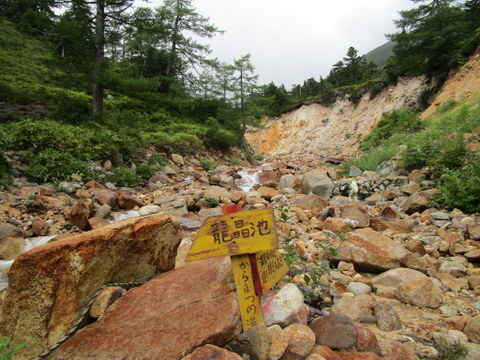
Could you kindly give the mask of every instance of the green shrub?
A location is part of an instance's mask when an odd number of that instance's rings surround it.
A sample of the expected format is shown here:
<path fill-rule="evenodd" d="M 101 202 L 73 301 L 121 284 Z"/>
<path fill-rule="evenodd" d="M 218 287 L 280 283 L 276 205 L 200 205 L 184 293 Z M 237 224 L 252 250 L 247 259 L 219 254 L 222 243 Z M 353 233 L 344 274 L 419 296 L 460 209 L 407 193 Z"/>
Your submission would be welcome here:
<path fill-rule="evenodd" d="M 401 158 L 403 167 L 408 170 L 419 169 L 429 164 L 435 156 L 438 150 L 438 143 L 435 143 L 433 139 L 432 140 L 417 144 L 415 143 L 407 145 L 407 148 Z"/>
<path fill-rule="evenodd" d="M 258 161 L 262 161 L 264 160 L 264 156 L 260 154 L 256 154 L 254 157 L 254 159 Z"/>
<path fill-rule="evenodd" d="M 8 186 L 11 184 L 12 180 L 12 169 L 11 165 L 6 159 L 3 154 L 0 154 L 0 186 Z"/>
<path fill-rule="evenodd" d="M 397 110 L 387 114 L 380 120 L 375 128 L 366 136 L 362 140 L 360 144 L 359 149 L 363 151 L 374 148 L 380 145 L 382 141 L 389 138 L 395 134 L 402 133 L 413 133 L 422 130 L 425 126 L 416 113 L 409 109 L 403 109 L 401 110 Z"/>
<path fill-rule="evenodd" d="M 117 167 L 114 171 L 114 176 L 113 180 L 117 186 L 124 187 L 134 187 L 138 185 L 139 185 L 139 177 L 135 171 L 129 167 L 121 166 L 122 167 Z"/>
<path fill-rule="evenodd" d="M 469 152 L 467 145 L 464 140 L 462 136 L 458 136 L 439 146 L 437 153 L 436 152 L 435 157 L 432 161 L 432 164 L 438 173 L 442 173 L 443 169 L 448 169 L 452 170 L 460 168 L 464 165 L 466 159 Z"/>
<path fill-rule="evenodd" d="M 200 163 L 203 169 L 207 171 L 214 169 L 218 166 L 216 162 L 210 159 L 205 157 L 201 157 L 200 159 Z"/>
<path fill-rule="evenodd" d="M 349 170 L 351 166 L 355 166 L 363 170 L 367 170 L 376 171 L 383 162 L 388 160 L 392 158 L 396 153 L 398 148 L 395 146 L 391 146 L 385 149 L 381 149 L 368 153 L 362 158 L 346 162 L 343 165 L 345 173 L 348 174 Z"/>
<path fill-rule="evenodd" d="M 85 163 L 74 157 L 70 154 L 59 150 L 47 149 L 36 153 L 30 152 L 27 156 L 30 166 L 26 173 L 27 176 L 30 180 L 38 182 L 46 182 L 66 180 L 69 179 L 72 174 L 78 174 L 82 176 L 83 180 L 93 179 L 93 175 Z"/>
<path fill-rule="evenodd" d="M 457 208 L 467 213 L 473 213 L 480 212 L 480 161 L 477 159 L 469 162 L 462 168 L 453 170 L 448 169 L 444 169 L 442 174 L 439 180 L 438 187 L 440 191 L 440 197 L 436 200 L 439 204 L 451 209 Z"/>
<path fill-rule="evenodd" d="M 143 163 L 138 166 L 136 173 L 137 177 L 147 180 L 155 174 L 161 168 L 157 167 L 153 167 L 147 163 Z"/>
<path fill-rule="evenodd" d="M 159 167 L 163 167 L 167 165 L 167 163 L 165 160 L 164 155 L 163 155 L 159 153 L 152 153 L 147 159 L 146 163 L 151 166 L 152 165 L 156 163 L 157 163 L 161 166 Z"/>

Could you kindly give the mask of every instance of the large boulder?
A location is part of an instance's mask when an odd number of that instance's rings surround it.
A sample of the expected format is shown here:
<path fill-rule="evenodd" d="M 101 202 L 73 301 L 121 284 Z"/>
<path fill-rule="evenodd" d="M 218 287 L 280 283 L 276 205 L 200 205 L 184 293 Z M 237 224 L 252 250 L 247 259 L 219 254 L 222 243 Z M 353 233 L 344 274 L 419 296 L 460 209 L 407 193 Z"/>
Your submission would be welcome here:
<path fill-rule="evenodd" d="M 96 322 L 82 329 L 60 346 L 53 356 L 53 360 L 112 359 L 152 359 L 173 360 L 180 359 L 204 344 L 223 346 L 241 331 L 241 325 L 230 261 L 228 257 L 223 257 L 188 263 L 182 267 L 160 275 L 140 287 L 131 290 L 108 309 L 106 313 Z"/>
<path fill-rule="evenodd" d="M 313 193 L 320 196 L 325 199 L 329 199 L 332 193 L 334 187 L 333 183 L 324 170 L 318 169 L 314 169 L 304 174 L 302 186 L 303 191 L 307 194 Z"/>
<path fill-rule="evenodd" d="M 145 281 L 160 273 L 173 269 L 175 260 L 176 250 L 181 240 L 180 227 L 174 218 L 166 214 L 161 214 L 156 216 L 129 219 L 88 232 L 67 237 L 61 240 L 41 246 L 19 255 L 11 267 L 9 273 L 9 287 L 7 291 L 0 316 L 0 334 L 13 344 L 29 339 L 29 344 L 18 354 L 17 359 L 32 359 L 53 345 L 71 329 L 98 288 L 107 283 L 118 282 Z"/>
<path fill-rule="evenodd" d="M 337 202 L 331 205 L 330 210 L 330 215 L 335 218 L 341 218 L 345 220 L 353 220 L 351 227 L 362 228 L 368 227 L 370 223 L 370 218 L 368 214 L 368 210 L 366 206 L 362 203 L 357 201 L 349 201 L 343 202 Z"/>
<path fill-rule="evenodd" d="M 339 249 L 338 254 L 334 256 L 335 260 L 344 261 L 352 263 L 358 268 L 373 271 L 380 271 L 387 270 L 399 267 L 403 258 L 407 256 L 410 252 L 398 243 L 380 233 L 368 228 L 353 231 L 346 234 L 348 241 L 338 239 L 329 246 Z"/>

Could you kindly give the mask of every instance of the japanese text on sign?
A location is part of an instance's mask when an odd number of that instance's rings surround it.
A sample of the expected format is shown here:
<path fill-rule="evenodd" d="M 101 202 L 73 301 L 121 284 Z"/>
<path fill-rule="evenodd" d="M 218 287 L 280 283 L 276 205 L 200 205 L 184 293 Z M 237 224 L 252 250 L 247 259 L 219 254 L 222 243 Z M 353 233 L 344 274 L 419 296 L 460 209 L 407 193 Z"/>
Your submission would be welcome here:
<path fill-rule="evenodd" d="M 246 221 L 242 219 L 233 221 L 234 227 L 231 231 L 225 220 L 220 220 L 211 225 L 211 231 L 214 243 L 219 244 L 232 241 L 236 239 L 246 239 L 254 236 L 257 234 L 260 236 L 265 236 L 272 233 L 271 224 L 266 219 L 260 219 L 256 221 L 256 223 Z"/>
<path fill-rule="evenodd" d="M 277 248 L 273 209 L 256 209 L 207 218 L 202 226 L 199 230 L 196 238 L 187 256 L 187 261 L 197 260 L 214 256 L 228 255 L 230 256 L 257 252 Z"/>
<path fill-rule="evenodd" d="M 243 328 L 246 330 L 260 323 L 263 323 L 263 317 L 260 302 L 258 297 L 255 293 L 252 275 L 251 265 L 248 254 L 231 257 L 232 262 L 232 266 L 237 292 Z"/>
<path fill-rule="evenodd" d="M 259 283 L 255 283 L 257 293 L 260 295 L 264 294 L 277 282 L 288 272 L 288 267 L 283 257 L 277 249 L 271 249 L 273 250 L 264 251 L 256 253 L 255 256 L 254 266 L 259 275 Z"/>

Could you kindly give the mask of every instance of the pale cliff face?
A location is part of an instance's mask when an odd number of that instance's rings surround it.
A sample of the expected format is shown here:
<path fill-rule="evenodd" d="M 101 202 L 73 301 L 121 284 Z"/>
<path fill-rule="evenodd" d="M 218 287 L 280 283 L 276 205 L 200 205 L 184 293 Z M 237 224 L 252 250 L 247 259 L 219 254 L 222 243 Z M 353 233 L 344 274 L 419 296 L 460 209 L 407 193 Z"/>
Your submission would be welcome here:
<path fill-rule="evenodd" d="M 390 86 L 371 100 L 367 93 L 356 106 L 347 99 L 338 99 L 336 103 L 329 108 L 318 104 L 306 105 L 277 119 L 268 119 L 264 124 L 266 129 L 247 134 L 247 139 L 257 153 L 262 153 L 274 158 L 278 157 L 296 159 L 314 159 L 320 157 L 333 157 L 338 158 L 354 156 L 357 151 L 360 139 L 367 135 L 385 113 L 398 109 L 417 105 L 419 96 L 426 86 L 425 78 L 412 78 L 408 79 L 401 79 L 396 86 Z"/>

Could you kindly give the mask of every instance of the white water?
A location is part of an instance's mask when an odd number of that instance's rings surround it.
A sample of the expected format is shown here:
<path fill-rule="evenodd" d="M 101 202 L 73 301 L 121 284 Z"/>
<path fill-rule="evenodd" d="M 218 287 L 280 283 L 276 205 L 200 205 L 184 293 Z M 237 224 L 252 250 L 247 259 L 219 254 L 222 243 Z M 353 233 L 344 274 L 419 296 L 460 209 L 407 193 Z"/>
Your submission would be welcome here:
<path fill-rule="evenodd" d="M 237 179 L 235 180 L 236 186 L 242 190 L 243 192 L 247 192 L 251 190 L 255 185 L 260 183 L 260 176 L 258 171 L 255 171 L 249 170 L 247 171 L 239 171 L 238 173 L 241 177 L 241 179 Z"/>
<path fill-rule="evenodd" d="M 140 216 L 139 212 L 134 210 L 128 210 L 128 211 L 117 213 L 113 213 L 111 216 L 112 221 L 115 222 L 121 221 L 124 220 L 131 218 Z"/>

